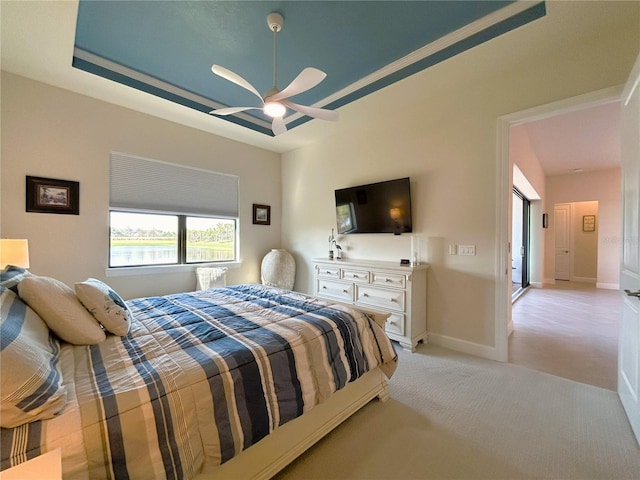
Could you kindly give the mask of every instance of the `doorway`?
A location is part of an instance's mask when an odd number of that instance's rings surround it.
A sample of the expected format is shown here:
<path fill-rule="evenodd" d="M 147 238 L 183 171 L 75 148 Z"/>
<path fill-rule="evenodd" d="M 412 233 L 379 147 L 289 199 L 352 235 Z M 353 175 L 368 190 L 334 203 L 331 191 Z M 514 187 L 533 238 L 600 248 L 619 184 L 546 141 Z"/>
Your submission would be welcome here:
<path fill-rule="evenodd" d="M 569 281 L 571 278 L 571 204 L 556 204 L 554 207 L 554 233 L 555 263 L 554 280 Z"/>
<path fill-rule="evenodd" d="M 530 243 L 529 232 L 531 203 L 523 194 L 519 189 L 513 186 L 512 211 L 512 301 L 518 298 L 529 285 L 529 247 Z"/>
<path fill-rule="evenodd" d="M 511 244 L 512 240 L 512 207 L 514 178 L 513 174 L 514 166 L 510 142 L 511 127 L 533 121 L 548 119 L 562 113 L 578 112 L 593 107 L 619 103 L 621 88 L 614 87 L 567 99 L 504 116 L 498 119 L 498 147 L 497 184 L 503 186 L 498 191 L 498 241 L 496 247 L 496 281 L 495 302 L 496 310 L 495 337 L 492 359 L 507 362 L 509 357 L 508 344 L 510 329 L 513 325 L 512 318 L 512 286 L 511 282 L 512 262 Z M 550 266 L 554 263 L 551 244 L 545 250 L 545 234 L 534 222 L 535 230 L 532 242 L 536 244 L 533 254 L 537 259 L 535 265 L 529 265 L 535 276 L 536 283 L 548 280 L 552 281 L 553 270 L 547 270 L 549 276 L 545 275 L 544 265 Z M 535 211 L 536 218 L 545 212 L 545 200 L 536 208 L 541 208 L 541 212 Z M 598 286 L 605 288 L 617 288 L 617 283 L 609 285 L 606 281 L 601 285 L 598 279 Z M 552 237 L 547 239 L 548 245 L 553 241 Z M 551 258 L 547 258 L 547 251 L 551 254 Z M 538 258 L 541 251 L 544 258 Z M 611 246 L 619 249 L 619 244 Z"/>
<path fill-rule="evenodd" d="M 554 275 L 554 281 L 572 281 L 593 284 L 597 284 L 598 272 L 598 230 L 597 225 L 599 217 L 599 201 L 586 201 L 554 204 L 553 234 L 554 240 L 554 258 L 555 262 Z"/>

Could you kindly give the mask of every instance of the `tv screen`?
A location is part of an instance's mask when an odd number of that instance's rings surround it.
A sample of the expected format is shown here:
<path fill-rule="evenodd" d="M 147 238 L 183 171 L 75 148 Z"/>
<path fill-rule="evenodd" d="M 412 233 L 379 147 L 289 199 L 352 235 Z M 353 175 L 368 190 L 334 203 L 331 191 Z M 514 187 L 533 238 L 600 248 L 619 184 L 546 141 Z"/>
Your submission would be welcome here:
<path fill-rule="evenodd" d="M 410 182 L 409 177 L 335 190 L 337 229 L 339 234 L 368 233 L 392 233 L 397 235 L 403 233 L 412 233 L 412 227 Z"/>

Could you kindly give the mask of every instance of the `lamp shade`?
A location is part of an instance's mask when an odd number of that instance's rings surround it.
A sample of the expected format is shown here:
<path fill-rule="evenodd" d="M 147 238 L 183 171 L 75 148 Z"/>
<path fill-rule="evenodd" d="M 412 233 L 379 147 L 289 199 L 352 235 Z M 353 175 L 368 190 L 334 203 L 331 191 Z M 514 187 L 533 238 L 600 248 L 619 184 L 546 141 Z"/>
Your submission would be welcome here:
<path fill-rule="evenodd" d="M 29 261 L 28 240 L 24 239 L 0 239 L 0 266 L 4 268 L 8 265 L 12 265 L 25 268 L 29 268 Z"/>

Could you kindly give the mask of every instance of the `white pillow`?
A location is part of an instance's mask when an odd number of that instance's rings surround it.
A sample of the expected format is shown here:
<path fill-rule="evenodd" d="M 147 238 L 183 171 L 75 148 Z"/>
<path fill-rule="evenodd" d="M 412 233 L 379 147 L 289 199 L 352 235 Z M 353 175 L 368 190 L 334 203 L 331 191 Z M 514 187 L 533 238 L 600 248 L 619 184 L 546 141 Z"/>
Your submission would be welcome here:
<path fill-rule="evenodd" d="M 69 343 L 77 345 L 87 345 L 96 344 L 105 340 L 106 336 L 96 319 L 86 310 L 71 288 L 56 279 L 32 275 L 22 280 L 18 286 L 20 296 L 45 322 L 52 331 L 60 338 Z"/>
<path fill-rule="evenodd" d="M 12 291 L 0 285 L 0 336 L 1 340 L 0 357 L 0 427 L 11 428 L 30 422 L 54 417 L 64 408 L 66 400 L 66 392 L 58 365 L 58 356 L 60 349 L 59 341 L 51 335 L 47 326 L 39 316 Z"/>
<path fill-rule="evenodd" d="M 89 278 L 84 282 L 79 282 L 75 284 L 75 291 L 78 298 L 85 307 L 97 320 L 106 330 L 115 335 L 124 336 L 129 332 L 133 314 L 120 296 L 106 284 L 99 280 L 93 278 Z"/>

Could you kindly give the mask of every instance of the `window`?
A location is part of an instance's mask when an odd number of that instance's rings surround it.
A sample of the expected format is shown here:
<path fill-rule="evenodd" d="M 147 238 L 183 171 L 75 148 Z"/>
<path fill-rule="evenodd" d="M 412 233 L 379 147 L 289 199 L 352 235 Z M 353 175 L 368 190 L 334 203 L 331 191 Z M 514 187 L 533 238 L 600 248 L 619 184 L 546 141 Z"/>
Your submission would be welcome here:
<path fill-rule="evenodd" d="M 138 266 L 227 261 L 235 260 L 235 220 L 204 217 L 193 217 L 182 215 L 156 214 L 119 211 L 110 211 L 110 246 L 109 267 Z"/>
<path fill-rule="evenodd" d="M 173 164 L 112 153 L 110 167 L 110 213 L 109 267 L 123 267 L 221 262 L 236 261 L 238 248 L 237 226 L 238 214 L 238 177 Z"/>

